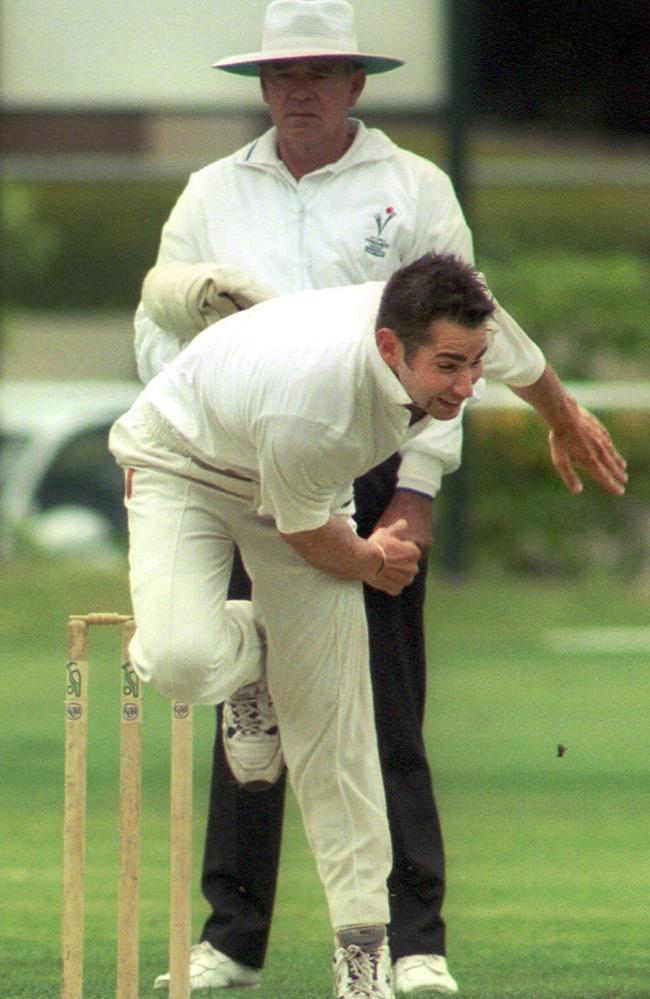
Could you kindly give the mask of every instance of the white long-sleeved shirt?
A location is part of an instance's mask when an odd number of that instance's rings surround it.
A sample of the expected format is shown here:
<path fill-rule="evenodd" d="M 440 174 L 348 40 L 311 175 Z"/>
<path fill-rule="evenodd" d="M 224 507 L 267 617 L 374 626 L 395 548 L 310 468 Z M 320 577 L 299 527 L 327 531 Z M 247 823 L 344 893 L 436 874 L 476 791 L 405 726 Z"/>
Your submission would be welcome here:
<path fill-rule="evenodd" d="M 275 128 L 232 155 L 215 162 L 192 175 L 164 227 L 157 263 L 217 261 L 238 268 L 281 294 L 303 289 L 334 287 L 388 279 L 394 271 L 427 252 L 452 252 L 473 264 L 472 238 L 448 177 L 432 163 L 395 145 L 381 132 L 358 123 L 354 141 L 342 158 L 296 181 L 277 154 Z M 461 417 L 449 423 L 434 422 L 429 430 L 401 447 L 398 486 L 433 496 L 439 491 L 442 475 L 459 467 L 462 441 Z M 546 364 L 540 350 L 500 306 L 492 322 L 497 334 L 484 362 L 485 374 L 512 385 L 530 385 L 540 377 Z M 156 326 L 140 305 L 136 314 L 135 348 L 140 376 L 146 383 L 186 345 L 175 333 Z M 311 331 L 305 321 L 305 337 Z"/>

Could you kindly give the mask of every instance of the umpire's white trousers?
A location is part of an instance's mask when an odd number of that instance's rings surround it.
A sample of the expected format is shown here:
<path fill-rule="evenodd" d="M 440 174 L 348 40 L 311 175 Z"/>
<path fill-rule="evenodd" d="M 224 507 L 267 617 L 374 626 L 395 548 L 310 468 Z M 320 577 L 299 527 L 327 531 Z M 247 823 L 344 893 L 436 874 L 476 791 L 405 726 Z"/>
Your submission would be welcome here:
<path fill-rule="evenodd" d="M 162 443 L 145 412 L 131 410 L 111 431 L 110 449 L 126 470 L 130 547 L 130 585 L 137 630 L 130 650 L 134 670 L 167 696 L 195 703 L 219 704 L 241 686 L 258 679 L 264 670 L 277 714 L 286 763 L 327 898 L 333 927 L 389 922 L 386 881 L 391 867 L 391 849 L 374 723 L 366 625 L 361 584 L 336 579 L 313 568 L 279 535 L 273 521 L 256 515 L 258 485 L 205 468 Z M 253 602 L 226 600 L 234 544 L 238 545 L 253 585 Z"/>

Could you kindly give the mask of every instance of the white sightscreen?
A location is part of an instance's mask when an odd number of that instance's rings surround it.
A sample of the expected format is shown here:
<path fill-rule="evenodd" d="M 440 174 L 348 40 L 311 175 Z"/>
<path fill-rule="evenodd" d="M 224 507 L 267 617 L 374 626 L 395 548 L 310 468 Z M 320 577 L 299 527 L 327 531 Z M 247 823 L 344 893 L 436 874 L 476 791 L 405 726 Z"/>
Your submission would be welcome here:
<path fill-rule="evenodd" d="M 245 108 L 260 106 L 257 81 L 243 80 L 211 68 L 212 62 L 223 56 L 259 50 L 266 0 L 36 0 L 3 0 L 0 9 L 0 66 L 3 105 L 10 110 L 84 108 L 129 110 L 203 108 L 218 104 Z M 362 50 L 405 58 L 408 65 L 385 75 L 374 76 L 361 101 L 364 107 L 432 108 L 444 99 L 445 78 L 442 9 L 444 0 L 354 0 L 359 40 Z"/>

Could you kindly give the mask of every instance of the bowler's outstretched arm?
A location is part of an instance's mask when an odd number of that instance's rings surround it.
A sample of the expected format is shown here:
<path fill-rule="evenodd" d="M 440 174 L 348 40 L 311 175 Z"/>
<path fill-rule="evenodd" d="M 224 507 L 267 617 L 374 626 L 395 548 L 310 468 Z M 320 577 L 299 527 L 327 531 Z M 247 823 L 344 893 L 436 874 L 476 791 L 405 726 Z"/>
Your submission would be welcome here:
<path fill-rule="evenodd" d="M 615 495 L 624 495 L 627 480 L 626 463 L 615 447 L 607 430 L 597 418 L 581 407 L 565 388 L 551 367 L 547 366 L 539 379 L 530 386 L 510 386 L 515 393 L 534 408 L 550 428 L 549 443 L 552 461 L 558 473 L 569 490 L 578 495 L 584 487 L 574 468 L 574 464 L 581 468 L 605 491 Z"/>

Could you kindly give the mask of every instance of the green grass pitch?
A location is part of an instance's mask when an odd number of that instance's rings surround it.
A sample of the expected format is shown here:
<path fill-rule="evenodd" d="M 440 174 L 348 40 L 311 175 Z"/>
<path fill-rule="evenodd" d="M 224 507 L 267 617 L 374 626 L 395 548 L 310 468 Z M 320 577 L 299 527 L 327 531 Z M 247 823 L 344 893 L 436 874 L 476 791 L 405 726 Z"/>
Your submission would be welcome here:
<path fill-rule="evenodd" d="M 647 999 L 650 976 L 648 929 L 650 922 L 650 673 L 648 652 L 556 652 L 545 640 L 552 628 L 648 625 L 649 601 L 641 592 L 607 582 L 543 585 L 482 578 L 460 587 L 431 578 L 427 613 L 430 677 L 426 734 L 448 851 L 447 917 L 450 966 L 468 999 Z M 63 697 L 67 614 L 128 609 L 123 567 L 94 570 L 64 563 L 6 562 L 1 577 L 0 645 L 3 651 L 2 810 L 0 958 L 3 970 L 0 993 L 8 999 L 51 999 L 59 990 Z M 91 636 L 91 718 L 86 935 L 86 997 L 108 999 L 114 995 L 115 903 L 117 884 L 117 681 L 112 668 L 120 663 L 117 636 L 97 628 Z M 331 936 L 321 891 L 293 800 L 289 801 L 277 908 L 260 998 L 317 999 L 330 995 Z M 167 704 L 146 690 L 140 996 L 153 995 L 153 977 L 167 967 Z M 214 712 L 197 709 L 195 745 L 195 936 L 207 911 L 198 888 Z"/>

